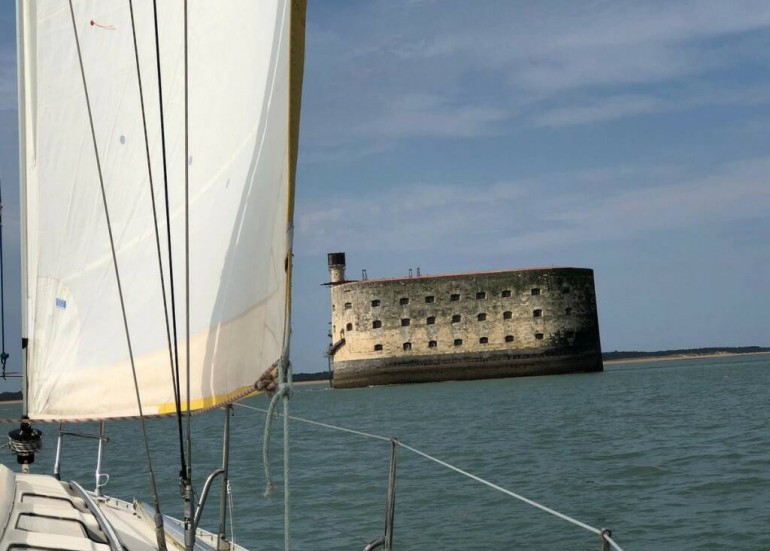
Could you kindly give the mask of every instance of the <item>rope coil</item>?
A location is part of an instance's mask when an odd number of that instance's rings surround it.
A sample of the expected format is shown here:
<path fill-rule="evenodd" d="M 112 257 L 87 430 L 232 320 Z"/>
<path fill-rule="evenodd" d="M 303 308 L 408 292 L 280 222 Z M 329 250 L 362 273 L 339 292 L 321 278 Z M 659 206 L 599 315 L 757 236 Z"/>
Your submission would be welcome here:
<path fill-rule="evenodd" d="M 263 441 L 263 459 L 266 481 L 264 495 L 266 497 L 271 497 L 274 489 L 271 470 L 270 451 L 270 437 L 272 422 L 273 418 L 278 416 L 277 405 L 284 397 L 290 398 L 293 392 L 290 384 L 281 384 L 271 400 L 267 412 L 265 424 L 265 429 Z"/>
<path fill-rule="evenodd" d="M 35 453 L 42 448 L 42 431 L 31 426 L 27 420 L 22 420 L 19 429 L 8 432 L 8 448 L 16 455 L 18 464 L 26 466 L 35 462 Z"/>
<path fill-rule="evenodd" d="M 8 439 L 8 447 L 14 454 L 21 455 L 28 455 L 36 453 L 42 449 L 42 444 L 41 433 L 38 429 L 33 429 L 36 433 L 36 438 L 30 439 L 15 439 L 10 435 Z"/>

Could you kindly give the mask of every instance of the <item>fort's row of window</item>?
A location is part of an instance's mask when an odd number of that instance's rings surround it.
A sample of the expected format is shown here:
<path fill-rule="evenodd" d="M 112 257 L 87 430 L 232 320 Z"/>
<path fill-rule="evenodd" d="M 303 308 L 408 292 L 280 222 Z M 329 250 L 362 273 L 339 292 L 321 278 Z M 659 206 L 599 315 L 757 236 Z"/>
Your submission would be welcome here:
<path fill-rule="evenodd" d="M 461 300 L 461 295 L 458 293 L 448 295 L 451 302 L 456 302 Z M 487 292 L 481 291 L 476 293 L 476 300 L 483 300 L 487 298 Z M 428 295 L 424 297 L 425 303 L 434 303 L 437 298 L 433 295 Z M 504 290 L 499 294 L 503 298 L 509 298 L 513 295 L 511 290 Z M 403 306 L 410 304 L 410 298 L 406 297 L 401 297 L 399 300 L 399 304 Z M 531 296 L 537 296 L 541 294 L 541 289 L 536 287 L 530 289 Z M 379 307 L 382 303 L 380 299 L 374 299 L 370 302 L 372 307 Z M 567 294 L 571 292 L 571 287 L 562 287 L 562 294 Z M 344 308 L 349 310 L 352 306 L 352 303 L 345 303 Z"/>
<path fill-rule="evenodd" d="M 405 342 L 401 345 L 404 351 L 408 351 L 412 350 L 412 342 Z M 439 346 L 436 340 L 430 340 L 428 343 L 428 348 L 435 349 Z M 453 339 L 453 347 L 459 347 L 463 345 L 463 339 Z M 514 335 L 507 335 L 503 338 L 506 343 L 510 343 L 514 342 Z M 490 344 L 489 343 L 488 337 L 480 337 L 478 343 L 484 345 Z M 374 344 L 374 352 L 379 352 L 383 351 L 383 344 Z M 544 333 L 535 333 L 534 336 L 536 340 L 544 340 Z M 573 337 L 575 332 L 567 332 L 567 337 Z"/>
<path fill-rule="evenodd" d="M 461 300 L 461 294 L 450 294 L 450 302 L 456 302 Z M 483 300 L 487 298 L 487 292 L 479 292 L 475 294 L 477 300 Z M 398 300 L 400 305 L 405 306 L 410 303 L 410 299 L 407 297 L 402 297 Z M 436 297 L 433 295 L 424 296 L 425 303 L 434 303 Z M 509 290 L 503 290 L 500 296 L 503 298 L 510 298 L 513 293 Z M 541 292 L 540 288 L 531 288 L 530 292 L 532 296 L 539 296 Z M 375 299 L 371 301 L 371 307 L 380 307 L 382 303 L 380 299 Z M 571 292 L 571 288 L 567 287 L 562 287 L 562 293 L 567 294 Z M 346 310 L 352 308 L 352 303 L 346 302 L 343 306 Z M 331 305 L 334 310 L 336 305 Z"/>
<path fill-rule="evenodd" d="M 539 318 L 543 316 L 543 309 L 534 309 L 532 313 L 533 318 Z M 399 323 L 403 327 L 407 327 L 411 325 L 411 318 L 402 318 Z M 451 317 L 451 323 L 460 323 L 462 320 L 462 315 L 456 314 Z M 372 325 L 372 329 L 377 329 L 382 328 L 382 320 L 373 320 Z M 436 322 L 436 316 L 429 316 L 426 320 L 426 325 L 434 325 Z M 505 311 L 502 316 L 504 320 L 512 320 L 512 311 Z M 487 321 L 487 313 L 479 313 L 476 317 L 478 321 Z M 572 308 L 566 308 L 564 314 L 568 316 L 572 314 Z M 348 323 L 346 327 L 347 330 L 352 330 L 352 324 Z"/>

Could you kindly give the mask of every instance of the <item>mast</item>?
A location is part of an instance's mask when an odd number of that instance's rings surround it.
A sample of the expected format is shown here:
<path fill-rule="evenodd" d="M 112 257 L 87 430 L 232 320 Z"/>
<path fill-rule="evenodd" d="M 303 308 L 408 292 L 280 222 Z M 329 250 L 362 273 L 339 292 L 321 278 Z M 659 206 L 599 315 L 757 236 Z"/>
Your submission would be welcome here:
<path fill-rule="evenodd" d="M 22 364 L 21 368 L 22 378 L 22 420 L 27 419 L 28 409 L 28 395 L 27 372 L 26 367 L 28 334 L 27 253 L 26 198 L 27 165 L 26 160 L 27 139 L 25 118 L 26 114 L 25 89 L 26 78 L 25 67 L 23 62 L 26 45 L 23 21 L 23 0 L 17 0 L 16 8 L 17 60 L 17 68 L 19 139 L 19 167 L 21 214 L 20 223 L 21 245 L 21 283 L 22 299 L 21 303 L 22 325 Z M 19 429 L 9 432 L 9 447 L 16 453 L 18 463 L 22 465 L 22 472 L 29 472 L 29 465 L 34 462 L 35 452 L 40 448 L 42 432 L 32 428 L 30 424 L 22 421 Z"/>
<path fill-rule="evenodd" d="M 6 365 L 9 355 L 6 351 L 5 344 L 5 325 L 4 288 L 4 266 L 3 243 L 3 225 L 2 216 L 3 212 L 2 191 L 2 168 L 0 165 L 0 327 L 2 350 L 0 353 L 0 365 L 2 369 L 2 376 L 5 380 L 6 372 Z"/>
<path fill-rule="evenodd" d="M 22 349 L 21 362 L 22 384 L 22 413 L 25 417 L 28 413 L 27 356 L 28 330 L 29 326 L 28 319 L 29 314 L 28 309 L 27 275 L 28 271 L 27 244 L 26 181 L 27 174 L 26 151 L 26 133 L 25 114 L 26 110 L 25 95 L 25 85 L 26 77 L 23 60 L 26 46 L 23 21 L 24 0 L 17 0 L 16 5 L 17 21 L 17 55 L 18 89 L 19 150 L 20 207 L 21 263 L 21 292 L 22 296 L 21 305 Z"/>

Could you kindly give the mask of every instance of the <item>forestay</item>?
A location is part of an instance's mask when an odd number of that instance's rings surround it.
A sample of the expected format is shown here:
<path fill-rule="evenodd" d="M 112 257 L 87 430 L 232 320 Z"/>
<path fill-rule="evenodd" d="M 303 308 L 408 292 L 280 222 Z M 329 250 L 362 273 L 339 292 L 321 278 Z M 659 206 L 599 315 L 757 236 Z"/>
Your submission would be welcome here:
<path fill-rule="evenodd" d="M 167 248 L 159 99 L 152 2 L 135 0 L 134 12 L 166 290 L 169 295 L 169 258 L 173 262 L 182 382 L 185 377 L 185 233 L 185 162 L 189 168 L 190 355 L 191 405 L 194 410 L 223 403 L 250 390 L 261 373 L 279 360 L 288 348 L 288 311 L 293 183 L 298 117 L 299 82 L 289 82 L 301 78 L 301 51 L 292 62 L 292 12 L 298 3 L 290 0 L 209 2 L 189 3 L 189 157 L 185 160 L 183 2 L 158 2 L 159 40 L 166 138 L 172 252 Z M 23 232 L 26 244 L 23 266 L 27 347 L 27 414 L 34 419 L 108 418 L 134 415 L 138 412 L 87 107 L 68 2 L 20 2 L 20 39 Z M 174 410 L 174 397 L 136 65 L 128 0 L 73 1 L 75 18 L 117 256 L 144 414 L 161 414 Z M 182 404 L 188 399 L 182 383 Z"/>

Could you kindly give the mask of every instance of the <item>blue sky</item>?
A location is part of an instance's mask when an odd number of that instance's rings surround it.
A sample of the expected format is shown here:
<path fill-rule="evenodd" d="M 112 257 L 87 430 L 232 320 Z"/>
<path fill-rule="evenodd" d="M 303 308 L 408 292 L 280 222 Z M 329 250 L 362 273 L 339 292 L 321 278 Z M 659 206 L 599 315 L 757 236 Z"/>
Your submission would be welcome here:
<path fill-rule="evenodd" d="M 770 4 L 764 1 L 527 2 L 510 0 L 475 2 L 416 0 L 360 1 L 308 0 L 306 63 L 296 209 L 293 362 L 297 372 L 324 370 L 329 315 L 326 252 L 346 251 L 349 277 L 399 276 L 419 266 L 423 274 L 558 265 L 594 268 L 604 350 L 650 350 L 712 346 L 770 345 L 770 216 Z M 5 203 L 7 330 L 12 367 L 18 366 L 19 350 L 17 145 L 14 14 L 7 2 L 0 10 L 0 159 Z"/>

